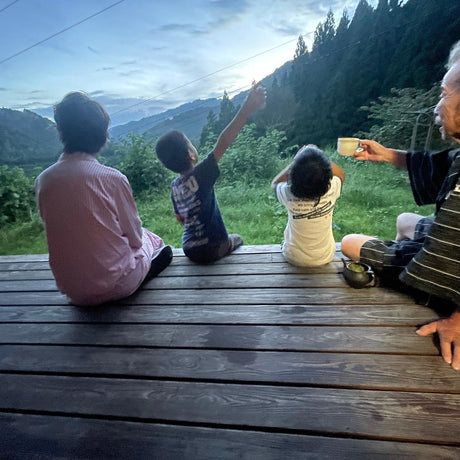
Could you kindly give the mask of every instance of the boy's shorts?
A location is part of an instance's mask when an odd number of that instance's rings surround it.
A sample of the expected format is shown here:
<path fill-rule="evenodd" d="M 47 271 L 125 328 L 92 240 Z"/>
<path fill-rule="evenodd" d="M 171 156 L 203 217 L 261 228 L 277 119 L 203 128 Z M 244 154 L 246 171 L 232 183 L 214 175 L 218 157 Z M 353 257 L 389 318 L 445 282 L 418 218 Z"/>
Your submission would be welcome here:
<path fill-rule="evenodd" d="M 377 272 L 382 272 L 385 270 L 397 269 L 402 270 L 422 248 L 426 236 L 434 219 L 431 217 L 423 217 L 416 225 L 414 233 L 414 239 L 405 239 L 398 241 L 385 241 L 377 239 L 370 240 L 364 243 L 360 252 L 360 261 L 369 265 Z"/>

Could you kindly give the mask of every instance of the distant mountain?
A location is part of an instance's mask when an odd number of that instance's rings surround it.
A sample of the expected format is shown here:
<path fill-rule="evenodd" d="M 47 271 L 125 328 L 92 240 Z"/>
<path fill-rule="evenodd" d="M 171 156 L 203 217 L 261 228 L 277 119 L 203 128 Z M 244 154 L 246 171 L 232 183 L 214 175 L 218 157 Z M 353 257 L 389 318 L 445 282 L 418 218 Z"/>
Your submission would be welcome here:
<path fill-rule="evenodd" d="M 40 164 L 54 161 L 60 153 L 62 146 L 59 140 L 57 131 L 54 123 L 48 119 L 40 116 L 33 112 L 27 110 L 19 111 L 8 109 L 0 109 L 0 164 L 17 165 L 21 165 L 35 163 Z"/>
<path fill-rule="evenodd" d="M 179 130 L 184 132 L 190 139 L 195 140 L 200 137 L 202 129 L 207 122 L 207 117 L 210 111 L 214 111 L 217 115 L 220 109 L 220 99 L 214 98 L 203 100 L 197 100 L 152 116 L 147 117 L 121 125 L 115 126 L 109 130 L 111 138 L 116 140 L 124 137 L 128 134 L 145 134 L 147 139 L 152 139 L 160 136 L 170 130 Z M 275 78 L 281 79 L 291 68 L 292 62 L 289 61 L 261 81 L 266 88 L 270 88 Z M 232 98 L 232 101 L 236 107 L 242 104 L 249 91 L 243 91 Z"/>
<path fill-rule="evenodd" d="M 189 138 L 194 139 L 200 136 L 202 128 L 206 123 L 207 116 L 210 110 L 218 110 L 221 102 L 215 98 L 203 100 L 196 100 L 158 114 L 143 118 L 138 121 L 133 121 L 123 125 L 119 125 L 114 127 L 109 130 L 111 138 L 116 140 L 124 137 L 128 134 L 145 134 L 147 138 L 154 138 L 169 130 L 176 129 L 183 131 Z"/>

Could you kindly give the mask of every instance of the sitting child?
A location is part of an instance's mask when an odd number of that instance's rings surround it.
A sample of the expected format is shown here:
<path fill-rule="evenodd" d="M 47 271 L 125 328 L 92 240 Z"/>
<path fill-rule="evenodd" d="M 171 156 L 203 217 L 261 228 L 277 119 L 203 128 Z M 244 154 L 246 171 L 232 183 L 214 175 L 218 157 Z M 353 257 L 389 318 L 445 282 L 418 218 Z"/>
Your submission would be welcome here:
<path fill-rule="evenodd" d="M 184 225 L 184 232 L 182 238 L 182 244 L 185 255 L 195 262 L 202 263 L 207 263 L 215 261 L 225 256 L 244 243 L 242 239 L 238 234 L 228 234 L 223 221 L 214 190 L 214 185 L 219 175 L 219 169 L 217 164 L 227 149 L 237 136 L 249 117 L 255 110 L 264 106 L 265 102 L 265 89 L 257 84 L 252 89 L 245 102 L 234 118 L 221 133 L 212 152 L 198 165 L 198 152 L 187 137 L 181 131 L 171 131 L 162 136 L 156 144 L 156 154 L 165 167 L 181 175 L 172 182 L 172 189 L 171 196 L 177 220 Z"/>
<path fill-rule="evenodd" d="M 40 174 L 36 180 L 35 189 L 41 217 L 45 225 L 49 254 L 49 262 L 59 290 L 68 296 L 72 303 L 82 305 L 94 305 L 128 296 L 134 292 L 145 280 L 158 274 L 172 261 L 172 251 L 170 246 L 165 246 L 161 238 L 142 227 L 130 185 L 126 177 L 118 171 L 99 163 L 95 157 L 106 142 L 110 118 L 102 106 L 83 93 L 73 92 L 66 95 L 62 101 L 55 106 L 55 119 L 59 135 L 64 147 L 63 152 L 58 161 Z"/>
<path fill-rule="evenodd" d="M 329 263 L 333 258 L 335 251 L 335 243 L 332 230 L 332 220 L 334 205 L 341 192 L 341 188 L 345 178 L 343 170 L 335 164 L 316 146 L 309 144 L 298 151 L 292 163 L 277 175 L 271 183 L 278 199 L 288 209 L 288 222 L 284 232 L 284 240 L 282 246 L 282 252 L 285 259 L 293 265 L 313 267 Z"/>

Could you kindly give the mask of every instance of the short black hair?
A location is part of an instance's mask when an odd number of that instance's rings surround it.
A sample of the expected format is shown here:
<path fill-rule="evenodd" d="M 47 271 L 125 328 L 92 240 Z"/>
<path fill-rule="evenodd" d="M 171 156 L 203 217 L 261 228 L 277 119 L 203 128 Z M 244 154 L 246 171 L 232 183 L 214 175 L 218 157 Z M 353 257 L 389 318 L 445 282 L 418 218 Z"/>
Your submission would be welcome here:
<path fill-rule="evenodd" d="M 181 131 L 173 130 L 160 137 L 156 144 L 156 152 L 159 159 L 165 167 L 177 173 L 182 173 L 186 171 L 190 168 L 189 147 L 189 142 L 186 136 Z"/>
<path fill-rule="evenodd" d="M 305 199 L 318 199 L 326 193 L 329 188 L 332 175 L 332 169 L 330 160 L 321 150 L 313 147 L 307 147 L 296 157 L 289 172 L 290 190 L 295 197 Z"/>
<path fill-rule="evenodd" d="M 54 106 L 54 117 L 60 138 L 64 146 L 64 152 L 68 153 L 81 152 L 92 154 L 97 154 L 107 141 L 107 131 L 110 121 L 109 115 L 101 105 L 82 92 L 71 92 L 66 95 L 61 102 Z"/>

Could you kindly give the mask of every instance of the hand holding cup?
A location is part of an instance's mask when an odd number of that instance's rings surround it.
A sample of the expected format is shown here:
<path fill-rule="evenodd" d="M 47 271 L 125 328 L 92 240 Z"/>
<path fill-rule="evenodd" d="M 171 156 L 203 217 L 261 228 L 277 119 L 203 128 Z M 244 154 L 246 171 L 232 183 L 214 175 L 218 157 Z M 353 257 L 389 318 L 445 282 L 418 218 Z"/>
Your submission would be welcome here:
<path fill-rule="evenodd" d="M 360 152 L 362 150 L 359 138 L 349 137 L 345 137 L 341 138 L 338 138 L 337 143 L 337 151 L 340 155 L 345 156 L 354 156 L 356 152 Z"/>

